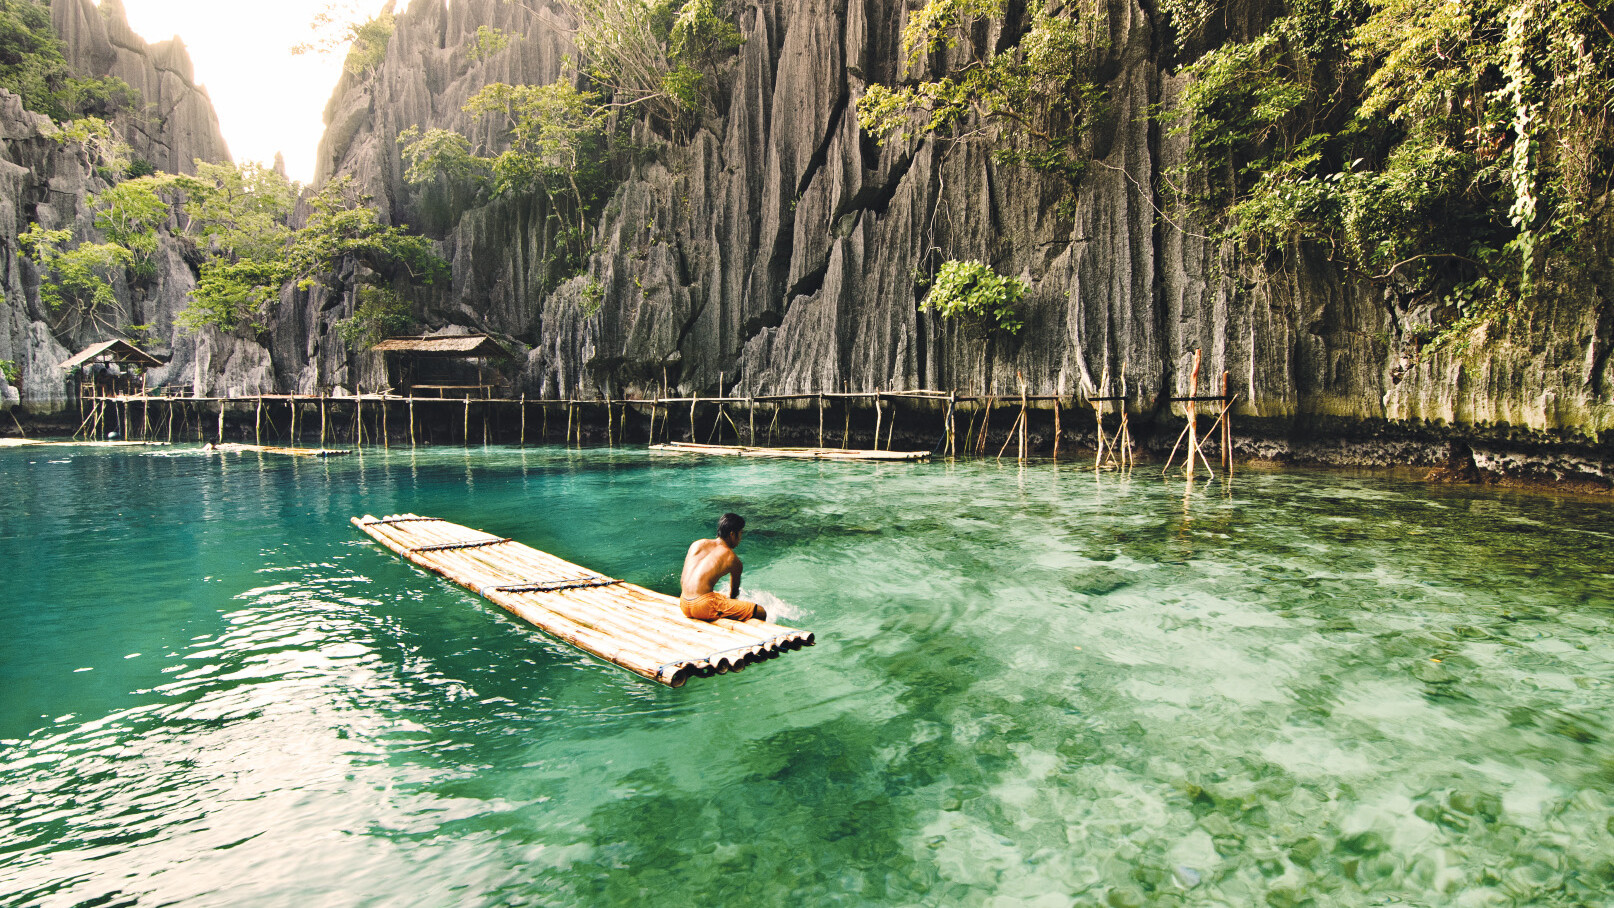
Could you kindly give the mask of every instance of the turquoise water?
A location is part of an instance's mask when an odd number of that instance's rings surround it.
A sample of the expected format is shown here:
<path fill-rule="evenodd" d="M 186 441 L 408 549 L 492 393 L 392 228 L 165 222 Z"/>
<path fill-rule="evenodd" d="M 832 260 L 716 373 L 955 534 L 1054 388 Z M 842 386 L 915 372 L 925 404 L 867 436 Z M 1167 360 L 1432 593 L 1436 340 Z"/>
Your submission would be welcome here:
<path fill-rule="evenodd" d="M 166 449 L 0 450 L 0 615 L 0 901 L 6 904 L 367 905 L 1608 905 L 1614 881 L 1614 508 L 1604 501 L 1424 485 L 1379 476 L 1243 471 L 1231 485 L 1094 474 L 1075 465 L 877 465 L 677 459 L 624 451 L 496 448 L 382 453 L 313 462 Z M 356 513 L 424 512 L 507 535 L 616 576 L 671 591 L 683 549 L 726 509 L 747 515 L 745 587 L 818 636 L 819 645 L 738 673 L 666 690 L 549 641 L 486 603 L 383 552 L 346 523 Z"/>

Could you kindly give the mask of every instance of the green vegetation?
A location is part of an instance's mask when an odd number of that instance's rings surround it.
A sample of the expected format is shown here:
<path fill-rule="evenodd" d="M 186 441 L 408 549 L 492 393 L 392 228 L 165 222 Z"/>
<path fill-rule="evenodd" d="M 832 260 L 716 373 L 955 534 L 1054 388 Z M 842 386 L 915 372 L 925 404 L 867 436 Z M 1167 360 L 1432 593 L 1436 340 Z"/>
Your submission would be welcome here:
<path fill-rule="evenodd" d="M 1450 340 L 1467 327 L 1509 319 L 1567 294 L 1580 295 L 1604 259 L 1596 249 L 1614 169 L 1614 3 L 1609 0 L 1484 0 L 1436 5 L 1418 0 L 1286 0 L 1266 28 L 1244 40 L 1231 40 L 1205 0 L 1169 0 L 1158 7 L 1189 79 L 1180 97 L 1159 117 L 1189 144 L 1186 162 L 1162 181 L 1253 262 L 1277 262 L 1298 248 L 1314 250 L 1359 279 L 1382 286 L 1399 307 L 1433 302 Z M 930 0 L 910 15 L 904 34 L 905 81 L 893 87 L 872 85 L 858 107 L 863 128 L 881 136 L 989 139 L 997 154 L 1078 184 L 1087 162 L 1081 134 L 1104 110 L 1093 73 L 1106 29 L 1102 17 L 1088 22 L 1089 8 L 1033 1 L 1024 11 L 1005 0 Z M 944 59 L 954 65 L 940 76 L 925 76 Z"/>
<path fill-rule="evenodd" d="M 716 97 L 723 66 L 743 42 L 728 5 L 717 0 L 563 0 L 577 26 L 575 39 L 583 58 L 582 72 L 615 107 L 642 108 L 655 123 L 676 131 L 689 127 L 705 103 Z"/>
<path fill-rule="evenodd" d="M 1219 192 L 1198 201 L 1221 217 L 1227 235 L 1258 256 L 1301 242 L 1320 249 L 1349 272 L 1388 287 L 1403 300 L 1440 302 L 1450 329 L 1507 320 L 1580 280 L 1599 257 L 1588 255 L 1614 165 L 1614 37 L 1608 0 L 1486 0 L 1458 5 L 1393 0 L 1290 0 L 1288 12 L 1251 41 L 1215 47 L 1188 68 L 1194 78 L 1174 119 L 1191 140 L 1191 167 L 1229 175 Z"/>
<path fill-rule="evenodd" d="M 361 78 L 368 76 L 384 61 L 387 46 L 396 27 L 395 6 L 391 0 L 374 17 L 364 17 L 360 12 L 360 6 L 352 0 L 327 3 L 309 24 L 312 32 L 310 40 L 290 48 L 293 54 L 310 54 L 327 55 L 345 51 L 344 68 L 348 73 Z"/>
<path fill-rule="evenodd" d="M 624 130 L 633 121 L 620 112 L 638 113 L 656 126 L 676 132 L 693 125 L 718 94 L 724 67 L 742 42 L 727 3 L 716 0 L 564 0 L 581 54 L 576 75 L 549 85 L 489 84 L 469 99 L 464 110 L 491 119 L 499 136 L 498 151 L 481 148 L 466 137 L 448 130 L 411 128 L 399 134 L 408 183 L 420 189 L 427 221 L 445 229 L 458 211 L 487 197 L 540 195 L 547 203 L 546 244 L 549 286 L 580 273 L 590 251 L 590 223 L 613 185 L 620 144 L 612 134 L 613 123 Z M 482 28 L 467 49 L 472 60 L 481 60 L 506 48 L 511 37 L 496 29 Z"/>
<path fill-rule="evenodd" d="M 550 219 L 554 222 L 551 238 L 551 283 L 577 273 L 587 256 L 589 218 L 609 192 L 607 125 L 610 108 L 597 95 L 560 82 L 541 86 L 494 83 L 477 92 L 464 107 L 467 111 L 492 117 L 499 123 L 508 148 L 495 156 L 477 156 L 466 138 L 447 130 L 406 130 L 399 137 L 407 167 L 405 180 L 428 189 L 428 200 L 450 208 L 489 189 L 493 195 L 540 193 L 547 199 Z"/>
<path fill-rule="evenodd" d="M 432 282 L 445 275 L 448 265 L 433 253 L 429 240 L 380 223 L 378 215 L 355 191 L 350 177 L 330 181 L 310 202 L 312 211 L 304 228 L 282 233 L 266 215 L 279 198 L 266 199 L 249 192 L 218 194 L 235 200 L 231 218 L 196 218 L 197 223 L 217 225 L 212 236 L 220 255 L 202 268 L 191 306 L 181 313 L 180 322 L 193 329 L 211 325 L 227 331 L 244 325 L 261 330 L 268 310 L 286 283 L 294 282 L 303 290 L 330 279 L 332 289 L 387 288 Z M 338 277 L 349 262 L 354 266 L 350 277 Z M 266 232 L 250 228 L 255 223 L 263 226 Z"/>
<path fill-rule="evenodd" d="M 36 223 L 18 237 L 22 249 L 39 266 L 41 274 L 40 297 L 52 314 L 57 329 L 89 325 L 114 330 L 117 301 L 112 283 L 124 270 L 134 263 L 134 255 L 129 249 L 114 243 L 72 243 L 72 230 L 46 230 Z"/>
<path fill-rule="evenodd" d="M 1030 288 L 1023 280 L 1001 275 L 982 262 L 949 260 L 941 265 L 921 307 L 922 311 L 933 311 L 946 320 L 957 320 L 985 334 L 1000 332 L 1010 335 L 1017 335 L 1025 327 L 1017 307 Z"/>
<path fill-rule="evenodd" d="M 49 3 L 42 0 L 0 0 L 0 87 L 19 95 L 25 108 L 64 121 L 86 116 L 107 117 L 119 110 L 139 108 L 143 103 L 142 97 L 123 80 L 114 78 L 85 79 L 79 77 L 68 67 L 51 23 Z"/>
<path fill-rule="evenodd" d="M 21 372 L 20 368 L 16 362 L 9 360 L 0 360 L 0 376 L 3 376 L 7 383 L 15 386 L 19 384 L 21 380 Z"/>
<path fill-rule="evenodd" d="M 513 40 L 510 34 L 496 28 L 483 25 L 478 27 L 477 32 L 467 48 L 467 54 L 472 61 L 479 62 L 486 60 L 506 49 Z"/>
<path fill-rule="evenodd" d="M 336 327 L 339 335 L 350 348 L 356 350 L 367 349 L 388 337 L 407 333 L 416 325 L 408 301 L 389 288 L 364 285 L 356 290 L 357 301 L 354 314 L 351 318 L 337 322 Z"/>
<path fill-rule="evenodd" d="M 857 106 L 861 127 L 884 141 L 895 135 L 905 140 L 924 136 L 986 143 L 1001 162 L 1021 164 L 1065 180 L 1074 191 L 1089 163 L 1081 144 L 1084 129 L 1104 112 L 1103 95 L 1093 76 L 1099 54 L 1107 45 L 1108 20 L 1088 9 L 1051 1 L 1031 3 L 1017 20 L 1004 26 L 1005 40 L 994 46 L 983 43 L 981 24 L 1006 16 L 1008 0 L 929 0 L 910 16 L 902 36 L 902 70 L 917 80 L 894 87 L 873 83 Z M 925 78 L 931 61 L 942 57 L 965 61 L 937 78 Z"/>

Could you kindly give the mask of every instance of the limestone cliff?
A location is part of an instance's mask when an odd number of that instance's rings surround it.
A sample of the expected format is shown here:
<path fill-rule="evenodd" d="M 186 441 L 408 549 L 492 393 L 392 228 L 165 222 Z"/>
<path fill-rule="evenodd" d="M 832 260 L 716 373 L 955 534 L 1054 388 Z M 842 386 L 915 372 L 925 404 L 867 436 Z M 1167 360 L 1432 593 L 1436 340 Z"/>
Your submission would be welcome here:
<path fill-rule="evenodd" d="M 113 123 L 136 157 L 167 173 L 193 173 L 195 159 L 214 162 L 231 160 L 212 103 L 204 88 L 196 84 L 189 54 L 179 36 L 152 45 L 131 30 L 121 0 L 101 0 L 99 8 L 89 0 L 51 0 L 52 23 L 63 42 L 64 55 L 72 68 L 88 76 L 120 78 L 141 94 L 144 101 L 142 109 L 120 112 Z"/>
<path fill-rule="evenodd" d="M 658 385 L 665 373 L 680 387 L 710 392 L 724 373 L 746 393 L 927 387 L 1017 394 L 1020 374 L 1034 393 L 1069 393 L 1123 380 L 1139 414 L 1164 413 L 1169 395 L 1186 393 L 1194 350 L 1203 350 L 1206 377 L 1228 372 L 1256 453 L 1384 462 L 1431 461 L 1453 440 L 1498 461 L 1518 450 L 1560 450 L 1567 469 L 1603 473 L 1608 429 L 1614 428 L 1608 357 L 1611 330 L 1598 286 L 1531 335 L 1553 341 L 1478 343 L 1463 355 L 1413 356 L 1411 336 L 1432 317 L 1351 279 L 1303 248 L 1272 268 L 1242 261 L 1167 200 L 1159 182 L 1184 151 L 1146 116 L 1180 91 L 1147 7 L 1132 0 L 1108 1 L 1109 59 L 1101 64 L 1112 114 L 1088 139 L 1095 162 L 1072 217 L 1057 214 L 1057 187 L 1021 169 L 997 164 L 983 148 L 923 142 L 880 147 L 859 131 L 854 106 L 872 79 L 889 79 L 908 5 L 898 0 L 757 0 L 742 5 L 743 44 L 722 110 L 686 139 L 673 142 L 639 131 L 653 151 L 621 183 L 598 230 L 588 276 L 548 288 L 539 276 L 545 212 L 536 200 L 502 199 L 436 226 L 403 181 L 395 136 L 409 126 L 474 129 L 458 106 L 478 86 L 495 81 L 554 80 L 567 45 L 549 17 L 494 0 L 416 0 L 398 20 L 386 62 L 370 78 L 347 77 L 331 101 L 321 175 L 355 174 L 395 218 L 436 229 L 455 266 L 453 285 L 423 302 L 420 313 L 433 327 L 452 323 L 500 333 L 529 349 L 522 390 L 535 395 L 619 394 Z M 912 273 L 927 254 L 986 260 L 1034 285 L 1022 338 L 983 346 L 920 312 Z M 483 23 L 526 36 L 489 62 L 472 64 L 463 50 Z M 602 311 L 585 318 L 579 296 L 590 279 L 606 288 Z M 277 359 L 298 340 L 277 339 Z"/>
<path fill-rule="evenodd" d="M 71 229 L 76 240 L 98 239 L 90 209 L 91 196 L 110 185 L 80 144 L 58 141 L 58 128 L 48 118 L 25 110 L 15 96 L 0 90 L 0 274 L 5 299 L 0 300 L 0 359 L 19 364 L 21 401 L 31 413 L 48 414 L 67 404 L 66 385 L 57 364 L 89 343 L 128 334 L 131 326 L 145 326 L 142 346 L 173 359 L 151 375 L 151 382 L 192 385 L 200 391 L 270 389 L 269 353 L 251 340 L 209 333 L 191 334 L 175 326 L 174 316 L 187 305 L 196 279 L 181 244 L 161 231 L 153 275 L 132 286 L 127 280 L 114 281 L 117 304 L 87 323 L 64 323 L 40 301 L 37 269 L 20 251 L 17 237 L 36 222 L 46 229 Z M 231 159 L 206 91 L 194 83 L 189 56 L 178 39 L 150 46 L 131 31 L 118 0 L 104 0 L 99 9 L 87 0 L 52 0 L 52 18 L 70 65 L 85 75 L 120 77 L 143 94 L 144 108 L 119 114 L 114 127 L 136 157 L 168 172 L 194 172 L 194 159 L 217 162 Z"/>

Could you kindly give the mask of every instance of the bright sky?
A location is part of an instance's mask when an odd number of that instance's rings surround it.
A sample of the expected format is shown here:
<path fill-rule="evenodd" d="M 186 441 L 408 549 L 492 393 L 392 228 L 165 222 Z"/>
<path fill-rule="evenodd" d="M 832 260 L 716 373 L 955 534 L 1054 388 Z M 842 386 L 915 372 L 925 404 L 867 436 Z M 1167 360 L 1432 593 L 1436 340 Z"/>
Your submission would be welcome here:
<path fill-rule="evenodd" d="M 291 55 L 290 48 L 313 37 L 310 25 L 317 13 L 332 4 L 328 0 L 123 0 L 132 30 L 152 44 L 179 35 L 193 59 L 196 81 L 205 87 L 217 111 L 224 136 L 235 160 L 271 163 L 277 151 L 283 153 L 290 178 L 306 183 L 312 180 L 317 143 L 323 131 L 323 111 L 341 73 L 341 56 Z M 349 0 L 370 16 L 379 11 L 385 0 Z"/>

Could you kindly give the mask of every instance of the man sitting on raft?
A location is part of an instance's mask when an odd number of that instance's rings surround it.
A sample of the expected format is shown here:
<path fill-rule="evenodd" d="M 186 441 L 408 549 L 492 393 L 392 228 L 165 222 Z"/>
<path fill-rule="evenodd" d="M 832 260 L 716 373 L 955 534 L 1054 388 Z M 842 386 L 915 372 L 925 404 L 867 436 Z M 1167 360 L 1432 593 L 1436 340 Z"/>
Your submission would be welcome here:
<path fill-rule="evenodd" d="M 766 611 L 756 603 L 738 600 L 743 564 L 733 551 L 742 538 L 745 521 L 739 514 L 725 513 L 718 522 L 718 538 L 696 540 L 689 549 L 681 576 L 681 607 L 686 616 L 706 622 L 726 618 L 742 621 L 754 618 L 766 620 Z M 731 576 L 729 596 L 714 591 L 715 582 L 726 574 Z"/>

